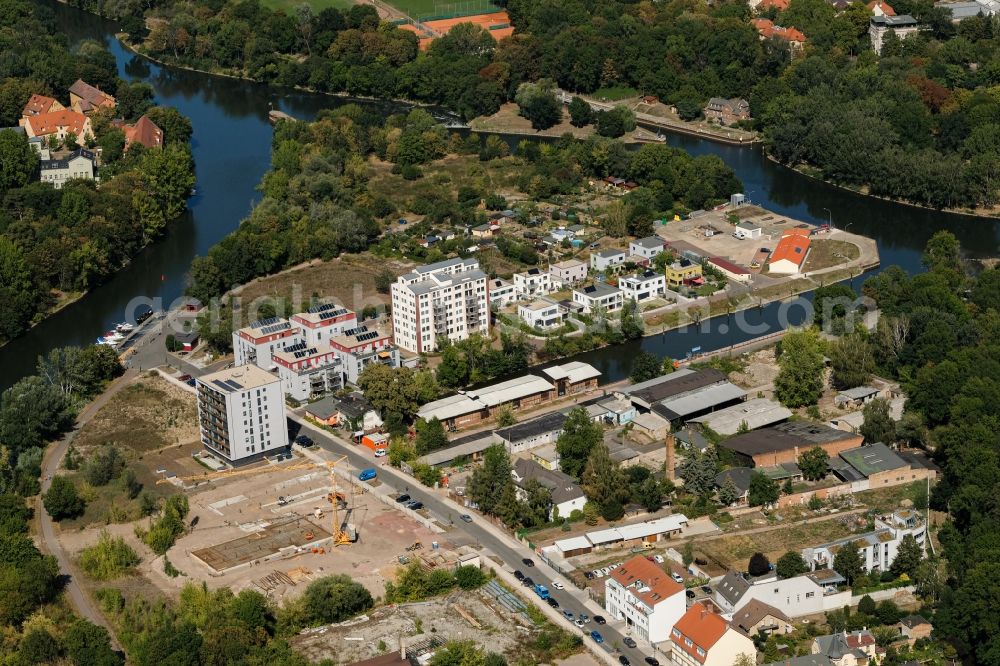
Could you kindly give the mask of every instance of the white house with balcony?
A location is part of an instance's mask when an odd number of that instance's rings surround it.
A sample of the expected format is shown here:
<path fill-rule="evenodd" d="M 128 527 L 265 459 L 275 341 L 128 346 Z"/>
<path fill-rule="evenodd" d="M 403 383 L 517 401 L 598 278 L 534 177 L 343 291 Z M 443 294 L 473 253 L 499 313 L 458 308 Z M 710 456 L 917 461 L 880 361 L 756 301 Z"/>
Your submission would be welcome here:
<path fill-rule="evenodd" d="M 685 613 L 686 599 L 684 586 L 674 581 L 664 569 L 642 555 L 636 555 L 611 572 L 605 582 L 605 609 L 611 619 L 625 622 L 630 634 L 638 638 L 653 643 L 666 642 L 674 625 Z"/>
<path fill-rule="evenodd" d="M 852 543 L 857 547 L 865 572 L 881 572 L 888 571 L 895 559 L 904 536 L 911 535 L 920 547 L 924 547 L 926 536 L 925 524 L 919 513 L 912 510 L 899 510 L 884 518 L 875 520 L 875 527 L 873 531 L 848 537 L 814 547 L 808 547 L 802 550 L 802 557 L 811 568 L 833 567 L 836 554 L 841 547 Z"/>
<path fill-rule="evenodd" d="M 664 296 L 666 292 L 666 282 L 664 274 L 654 271 L 646 271 L 646 272 L 619 278 L 618 287 L 623 293 L 625 298 L 633 300 L 638 304 L 651 299 Z"/>
<path fill-rule="evenodd" d="M 620 310 L 624 304 L 624 294 L 620 289 L 602 282 L 597 282 L 591 285 L 574 289 L 572 293 L 573 302 L 582 306 L 585 313 L 591 313 L 598 309 L 602 309 L 608 312 L 614 312 Z"/>
<path fill-rule="evenodd" d="M 658 236 L 651 236 L 634 240 L 629 243 L 629 254 L 651 260 L 663 251 L 665 246 L 664 240 Z"/>
<path fill-rule="evenodd" d="M 564 309 L 558 303 L 546 298 L 538 298 L 527 304 L 518 305 L 518 316 L 530 327 L 544 330 L 558 327 L 563 323 L 565 314 Z"/>
<path fill-rule="evenodd" d="M 535 267 L 513 275 L 513 281 L 516 297 L 525 299 L 538 297 L 547 295 L 553 291 L 552 278 L 550 273 L 539 268 Z"/>
<path fill-rule="evenodd" d="M 592 270 L 599 272 L 603 272 L 621 265 L 625 263 L 627 253 L 621 249 L 611 248 L 592 253 L 590 257 L 590 266 Z"/>

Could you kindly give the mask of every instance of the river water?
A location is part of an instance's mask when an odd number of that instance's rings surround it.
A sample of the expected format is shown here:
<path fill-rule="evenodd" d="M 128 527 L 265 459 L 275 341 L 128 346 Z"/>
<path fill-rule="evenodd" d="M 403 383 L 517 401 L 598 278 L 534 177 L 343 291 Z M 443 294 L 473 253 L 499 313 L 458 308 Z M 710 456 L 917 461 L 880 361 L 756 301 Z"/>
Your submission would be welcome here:
<path fill-rule="evenodd" d="M 51 0 L 39 0 L 39 4 L 49 7 L 72 42 L 93 38 L 106 44 L 117 60 L 120 77 L 148 82 L 154 87 L 157 103 L 174 106 L 193 121 L 192 147 L 197 169 L 196 195 L 190 199 L 188 212 L 170 225 L 168 236 L 143 251 L 130 265 L 80 300 L 51 317 L 20 338 L 0 348 L 0 389 L 33 371 L 38 356 L 57 346 L 88 344 L 115 323 L 127 318 L 126 306 L 136 297 L 158 298 L 166 307 L 183 293 L 189 263 L 234 229 L 259 198 L 256 187 L 269 165 L 271 129 L 266 116 L 272 107 L 303 119 L 313 118 L 319 110 L 347 103 L 341 98 L 281 89 L 238 80 L 158 66 L 132 54 L 114 38 L 114 23 Z M 811 179 L 768 161 L 759 149 L 724 145 L 686 136 L 668 135 L 668 143 L 696 154 L 717 154 L 735 170 L 751 200 L 778 213 L 813 222 L 826 222 L 831 216 L 834 224 L 877 239 L 883 266 L 898 264 L 911 272 L 920 271 L 920 254 L 927 239 L 940 228 L 953 231 L 970 257 L 997 255 L 1000 244 L 1000 222 L 915 208 L 861 196 Z M 755 337 L 785 325 L 801 323 L 803 309 L 777 303 L 746 312 L 744 326 L 732 327 L 723 317 L 686 331 L 678 331 L 584 354 L 579 357 L 603 370 L 607 382 L 627 376 L 632 359 L 639 348 L 676 358 L 699 346 L 705 352 Z M 380 102 L 375 106 L 388 112 L 404 107 Z"/>

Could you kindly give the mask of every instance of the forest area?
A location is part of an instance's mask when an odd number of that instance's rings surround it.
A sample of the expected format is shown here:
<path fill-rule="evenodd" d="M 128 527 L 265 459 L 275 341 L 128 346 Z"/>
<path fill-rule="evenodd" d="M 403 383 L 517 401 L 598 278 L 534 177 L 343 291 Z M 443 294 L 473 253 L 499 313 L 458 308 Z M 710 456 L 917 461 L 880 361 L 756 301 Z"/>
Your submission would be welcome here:
<path fill-rule="evenodd" d="M 859 1 L 840 11 L 824 0 L 792 0 L 783 12 L 770 7 L 760 16 L 802 31 L 808 39 L 801 51 L 774 37 L 759 39 L 747 4 L 736 0 L 702 5 L 683 0 L 658 3 L 617 0 L 603 3 L 590 0 L 501 0 L 517 32 L 498 43 L 482 29 L 467 24 L 434 41 L 426 52 L 419 51 L 415 34 L 380 22 L 373 8 L 358 5 L 345 12 L 330 7 L 317 14 L 305 8 L 292 15 L 267 9 L 256 1 L 191 0 L 173 3 L 102 2 L 74 0 L 78 6 L 121 18 L 132 42 L 151 55 L 182 65 L 239 75 L 279 85 L 386 98 L 403 98 L 442 105 L 468 118 L 492 114 L 506 101 L 516 100 L 522 84 L 548 78 L 569 92 L 590 93 L 606 88 L 630 88 L 673 105 L 683 119 L 697 118 L 709 97 L 747 98 L 752 117 L 747 126 L 762 132 L 772 156 L 786 165 L 805 167 L 831 182 L 936 208 L 989 208 L 1000 198 L 1000 97 L 1000 41 L 994 21 L 976 16 L 956 24 L 930 0 L 900 0 L 893 5 L 897 14 L 911 13 L 925 29 L 902 42 L 890 35 L 880 57 L 871 50 L 868 34 L 869 10 Z M 138 20 L 142 10 L 156 22 L 150 31 Z"/>
<path fill-rule="evenodd" d="M 0 63 L 0 128 L 16 127 L 26 104 L 33 94 L 46 95 L 69 105 L 68 87 L 78 78 L 116 96 L 118 108 L 97 110 L 90 115 L 93 136 L 67 135 L 64 140 L 46 141 L 54 157 L 79 148 L 100 150 L 99 185 L 93 180 L 73 179 L 60 189 L 39 180 L 39 155 L 23 133 L 10 129 L 0 129 L 0 343 L 18 336 L 56 307 L 99 284 L 127 264 L 138 251 L 163 234 L 170 222 L 183 214 L 194 180 L 194 167 L 189 147 L 191 123 L 173 108 L 155 106 L 150 85 L 119 80 L 115 60 L 103 45 L 86 41 L 72 51 L 43 9 L 23 0 L 6 0 L 0 8 L 0 50 L 6 55 Z M 124 131 L 112 121 L 133 122 L 145 113 L 163 132 L 163 149 L 145 149 L 139 142 L 126 147 Z"/>

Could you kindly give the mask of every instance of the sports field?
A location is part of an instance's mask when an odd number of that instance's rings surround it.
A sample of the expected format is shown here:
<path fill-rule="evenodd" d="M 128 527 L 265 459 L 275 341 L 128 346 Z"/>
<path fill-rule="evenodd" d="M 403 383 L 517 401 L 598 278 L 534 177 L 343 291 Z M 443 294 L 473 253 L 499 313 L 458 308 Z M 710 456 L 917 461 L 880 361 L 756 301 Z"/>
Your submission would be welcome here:
<path fill-rule="evenodd" d="M 387 4 L 416 19 L 449 18 L 455 16 L 459 16 L 490 13 L 498 11 L 498 7 L 487 0 L 468 0 L 448 2 L 441 0 L 381 0 Z"/>
<path fill-rule="evenodd" d="M 317 13 L 327 8 L 332 7 L 340 9 L 347 9 L 356 3 L 351 0 L 261 0 L 262 5 L 273 10 L 284 10 L 286 14 L 293 15 L 296 7 L 304 3 L 309 5 Z"/>

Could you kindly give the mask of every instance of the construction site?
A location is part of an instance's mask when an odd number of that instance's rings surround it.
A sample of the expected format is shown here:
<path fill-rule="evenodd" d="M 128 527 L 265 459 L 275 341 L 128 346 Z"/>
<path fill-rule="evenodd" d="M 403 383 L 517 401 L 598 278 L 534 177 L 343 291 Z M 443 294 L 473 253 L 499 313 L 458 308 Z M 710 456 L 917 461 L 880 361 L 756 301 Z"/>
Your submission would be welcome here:
<path fill-rule="evenodd" d="M 454 550 L 451 543 L 395 506 L 393 500 L 374 491 L 375 487 L 361 482 L 347 469 L 334 471 L 334 462 L 302 460 L 280 466 L 267 463 L 254 468 L 203 474 L 192 477 L 167 477 L 164 481 L 182 487 L 190 499 L 189 530 L 170 551 L 170 561 L 187 576 L 169 579 L 155 562 L 149 563 L 148 576 L 166 591 L 176 591 L 192 579 L 206 581 L 210 587 L 228 587 L 236 591 L 250 587 L 277 599 L 299 594 L 313 578 L 347 573 L 377 596 L 383 593 L 385 580 L 392 580 L 399 564 L 423 556 L 429 566 L 453 564 L 466 554 Z"/>

